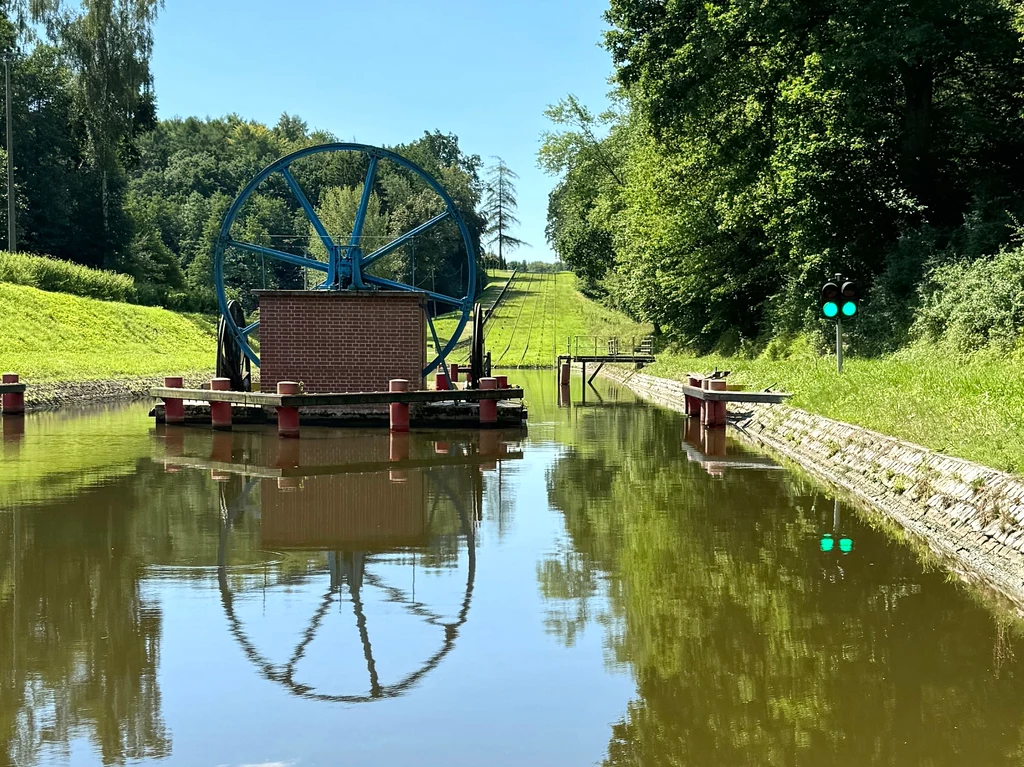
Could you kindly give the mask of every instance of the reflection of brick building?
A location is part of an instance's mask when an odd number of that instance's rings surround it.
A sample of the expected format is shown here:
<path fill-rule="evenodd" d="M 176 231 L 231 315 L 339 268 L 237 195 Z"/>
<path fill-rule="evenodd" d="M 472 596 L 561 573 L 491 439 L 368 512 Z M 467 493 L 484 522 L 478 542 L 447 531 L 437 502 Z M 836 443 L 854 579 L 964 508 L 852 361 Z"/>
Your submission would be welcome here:
<path fill-rule="evenodd" d="M 280 489 L 277 480 L 266 479 L 261 482 L 262 512 L 261 535 L 263 545 L 270 548 L 289 548 L 372 551 L 402 546 L 426 545 L 429 538 L 427 507 L 426 473 L 422 470 L 402 471 L 401 479 L 397 479 L 388 471 L 306 477 L 295 481 L 296 487 Z"/>

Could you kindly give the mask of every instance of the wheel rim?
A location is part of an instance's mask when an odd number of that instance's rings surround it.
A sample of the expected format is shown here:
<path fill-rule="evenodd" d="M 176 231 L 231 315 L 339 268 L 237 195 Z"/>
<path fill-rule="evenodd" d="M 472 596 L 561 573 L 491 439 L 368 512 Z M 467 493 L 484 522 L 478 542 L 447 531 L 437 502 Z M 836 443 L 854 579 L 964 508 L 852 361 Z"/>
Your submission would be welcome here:
<path fill-rule="evenodd" d="M 424 377 L 441 365 L 457 344 L 468 321 L 476 287 L 476 256 L 468 228 L 455 202 L 441 184 L 430 174 L 412 161 L 386 149 L 355 143 L 331 143 L 304 148 L 282 157 L 259 172 L 238 195 L 224 217 L 216 245 L 214 259 L 214 280 L 220 314 L 243 353 L 254 364 L 260 366 L 259 357 L 248 341 L 249 336 L 259 328 L 259 320 L 242 327 L 237 326 L 228 311 L 224 269 L 225 253 L 231 249 L 258 255 L 325 274 L 325 280 L 314 290 L 339 290 L 347 283 L 354 289 L 385 289 L 421 293 L 434 302 L 454 307 L 460 312 L 454 331 L 442 349 L 431 314 L 424 309 L 427 322 L 437 354 L 422 370 Z M 457 226 L 466 252 L 467 264 L 466 294 L 460 297 L 435 292 L 367 273 L 366 269 L 384 257 L 446 220 L 452 220 Z M 328 262 L 234 239 L 231 230 L 242 208 L 259 185 L 275 174 L 280 174 L 327 251 Z M 340 244 L 328 233 L 315 209 L 291 172 L 291 164 L 308 157 L 331 152 L 350 152 L 365 155 L 369 160 L 361 197 L 347 244 Z M 379 160 L 387 160 L 419 177 L 445 203 L 445 210 L 367 254 L 362 251 L 361 236 Z"/>

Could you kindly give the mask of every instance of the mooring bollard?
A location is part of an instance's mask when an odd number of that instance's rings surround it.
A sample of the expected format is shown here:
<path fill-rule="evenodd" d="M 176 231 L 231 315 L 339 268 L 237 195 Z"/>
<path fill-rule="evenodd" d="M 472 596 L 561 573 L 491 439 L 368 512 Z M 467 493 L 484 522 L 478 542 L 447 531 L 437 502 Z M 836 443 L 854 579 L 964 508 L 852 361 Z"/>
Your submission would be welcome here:
<path fill-rule="evenodd" d="M 706 400 L 702 402 L 701 413 L 701 418 L 702 424 L 706 427 L 718 428 L 726 426 L 726 403 L 722 401 L 710 401 Z M 717 379 L 711 380 L 705 379 L 704 388 L 707 391 L 726 391 L 727 385 L 725 379 Z"/>
<path fill-rule="evenodd" d="M 451 383 L 456 385 L 459 381 L 460 371 L 460 367 L 458 363 L 453 363 L 449 365 L 449 370 L 451 378 Z"/>
<path fill-rule="evenodd" d="M 4 393 L 0 399 L 0 403 L 3 415 L 19 415 L 24 414 L 24 393 L 19 392 L 15 393 Z M 2 373 L 2 383 L 7 384 L 17 384 L 20 382 L 19 375 L 14 373 Z"/>
<path fill-rule="evenodd" d="M 479 411 L 480 423 L 483 425 L 492 425 L 497 423 L 497 400 L 490 399 L 479 401 Z M 480 379 L 480 390 L 493 390 L 497 389 L 497 381 L 494 377 Z"/>
<path fill-rule="evenodd" d="M 216 430 L 230 430 L 232 426 L 231 402 L 221 402 L 211 401 L 210 405 L 211 419 L 212 426 Z M 230 379 L 226 378 L 213 378 L 210 383 L 211 391 L 230 391 Z"/>
<path fill-rule="evenodd" d="M 505 389 L 509 388 L 508 384 L 508 380 L 507 376 L 503 375 L 499 375 L 495 377 L 497 381 L 497 389 Z"/>
<path fill-rule="evenodd" d="M 699 398 L 689 395 L 684 395 L 685 413 L 688 417 L 700 417 L 701 401 Z M 702 388 L 702 379 L 696 376 L 687 376 L 687 385 L 694 387 Z"/>
<path fill-rule="evenodd" d="M 165 397 L 163 399 L 165 407 L 165 424 L 181 424 L 185 422 L 184 405 L 184 400 L 180 398 Z M 164 388 L 183 388 L 183 377 L 164 377 Z"/>
<path fill-rule="evenodd" d="M 450 390 L 449 377 L 442 372 L 437 372 L 435 375 L 435 390 L 442 391 Z"/>
<path fill-rule="evenodd" d="M 409 404 L 405 402 L 392 402 L 389 407 L 390 415 L 390 428 L 391 432 L 409 432 Z M 389 392 L 408 392 L 409 381 L 404 379 L 393 379 L 389 381 Z"/>
<path fill-rule="evenodd" d="M 570 364 L 567 362 L 562 362 L 559 374 L 559 382 L 561 386 L 570 386 Z"/>
<path fill-rule="evenodd" d="M 277 408 L 278 433 L 280 437 L 291 438 L 298 438 L 300 434 L 300 420 L 298 407 L 288 407 L 282 406 Z M 293 396 L 300 394 L 300 386 L 298 382 L 282 381 L 277 383 L 277 395 Z"/>

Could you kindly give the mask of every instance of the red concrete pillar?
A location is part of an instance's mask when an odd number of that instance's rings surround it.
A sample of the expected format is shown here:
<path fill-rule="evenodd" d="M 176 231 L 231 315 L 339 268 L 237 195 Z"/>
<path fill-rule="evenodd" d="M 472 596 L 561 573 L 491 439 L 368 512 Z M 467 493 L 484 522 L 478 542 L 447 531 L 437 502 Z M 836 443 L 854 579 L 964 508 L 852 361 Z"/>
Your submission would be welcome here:
<path fill-rule="evenodd" d="M 280 437 L 291 438 L 299 438 L 300 432 L 299 407 L 277 407 L 278 433 Z M 277 383 L 277 394 L 293 396 L 300 394 L 300 386 L 298 382 L 282 381 Z"/>
<path fill-rule="evenodd" d="M 165 411 L 165 423 L 170 424 L 181 424 L 185 422 L 184 405 L 184 400 L 180 398 L 176 398 L 164 397 Z M 183 377 L 164 377 L 164 388 L 183 388 Z"/>
<path fill-rule="evenodd" d="M 450 390 L 449 377 L 442 372 L 437 372 L 435 375 L 435 390 L 442 391 Z"/>
<path fill-rule="evenodd" d="M 692 396 L 684 395 L 685 409 L 685 414 L 689 417 L 698 417 L 700 414 L 701 400 Z M 687 385 L 702 388 L 702 379 L 696 376 L 687 376 Z"/>
<path fill-rule="evenodd" d="M 569 386 L 570 382 L 570 364 L 567 362 L 562 362 L 559 373 L 559 384 L 562 386 Z"/>
<path fill-rule="evenodd" d="M 479 407 L 480 421 L 481 425 L 493 425 L 497 423 L 497 400 L 480 400 Z M 497 389 L 497 380 L 493 377 L 489 378 L 482 378 L 480 381 L 480 390 L 493 390 Z"/>
<path fill-rule="evenodd" d="M 456 385 L 459 381 L 460 371 L 460 367 L 458 363 L 453 363 L 449 365 L 449 370 L 451 378 L 451 383 Z"/>
<path fill-rule="evenodd" d="M 390 413 L 390 428 L 391 432 L 409 432 L 409 404 L 402 402 L 392 402 L 389 407 Z M 389 392 L 406 392 L 410 389 L 408 380 L 402 379 L 393 379 L 389 381 Z"/>
<path fill-rule="evenodd" d="M 509 388 L 507 376 L 503 375 L 499 375 L 495 377 L 497 381 L 497 389 L 505 389 Z"/>
<path fill-rule="evenodd" d="M 702 424 L 706 427 L 718 428 L 726 426 L 726 403 L 722 402 L 704 401 L 701 408 L 701 418 Z M 714 380 L 706 380 L 704 387 L 706 391 L 725 391 L 727 387 L 725 379 L 716 379 Z"/>
<path fill-rule="evenodd" d="M 210 405 L 212 426 L 216 430 L 230 430 L 232 427 L 232 422 L 231 404 L 228 402 L 211 402 Z M 215 378 L 211 380 L 210 387 L 212 391 L 230 391 L 230 379 L 226 378 Z"/>
<path fill-rule="evenodd" d="M 19 415 L 24 414 L 24 393 L 20 392 L 16 393 L 4 393 L 0 399 L 0 404 L 2 404 L 2 411 L 3 415 Z M 17 384 L 20 382 L 19 375 L 14 373 L 2 373 L 2 383 L 7 384 Z"/>

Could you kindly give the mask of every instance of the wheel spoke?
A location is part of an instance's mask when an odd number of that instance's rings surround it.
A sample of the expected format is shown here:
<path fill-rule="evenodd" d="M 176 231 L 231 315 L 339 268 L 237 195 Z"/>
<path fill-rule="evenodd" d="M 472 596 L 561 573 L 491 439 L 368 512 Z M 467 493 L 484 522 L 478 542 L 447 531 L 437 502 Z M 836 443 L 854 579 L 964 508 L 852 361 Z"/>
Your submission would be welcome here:
<path fill-rule="evenodd" d="M 251 243 L 232 240 L 229 240 L 225 245 L 257 254 L 262 255 L 290 264 L 323 272 L 328 272 L 328 264 L 310 258 L 287 253 Z"/>
<path fill-rule="evenodd" d="M 246 336 L 250 335 L 253 332 L 259 327 L 261 321 L 257 320 L 256 321 L 245 327 L 241 329 L 241 333 Z"/>
<path fill-rule="evenodd" d="M 450 390 L 454 388 L 451 382 L 450 372 L 445 358 L 441 355 L 443 350 L 440 344 L 437 332 L 434 324 L 433 319 L 424 306 L 424 311 L 428 325 L 430 329 L 435 347 L 435 354 L 440 357 L 440 363 L 445 377 L 448 382 L 447 389 Z"/>
<path fill-rule="evenodd" d="M 376 168 L 378 160 L 377 156 L 371 156 L 364 182 L 360 203 L 356 215 L 349 243 L 350 249 L 359 245 L 359 241 L 362 235 L 367 210 L 375 176 Z"/>
<path fill-rule="evenodd" d="M 463 305 L 464 299 L 450 296 L 419 288 L 372 275 L 365 275 L 365 280 L 370 283 L 383 287 L 410 292 L 422 293 L 436 301 L 459 307 Z"/>
<path fill-rule="evenodd" d="M 372 191 L 378 158 L 374 154 L 370 159 L 364 182 L 360 203 L 356 215 L 349 243 L 348 253 L 351 265 L 351 277 L 352 287 L 361 290 L 364 286 L 361 264 L 359 245 L 362 235 L 367 209 Z"/>
<path fill-rule="evenodd" d="M 421 234 L 450 216 L 450 211 L 446 209 L 445 211 L 399 237 L 393 241 L 378 249 L 362 259 L 362 264 L 364 268 L 369 265 L 392 252 L 405 244 L 417 235 Z"/>
<path fill-rule="evenodd" d="M 332 252 L 334 243 L 314 209 L 288 167 L 284 167 L 280 171 L 287 183 L 321 240 L 328 253 Z"/>

